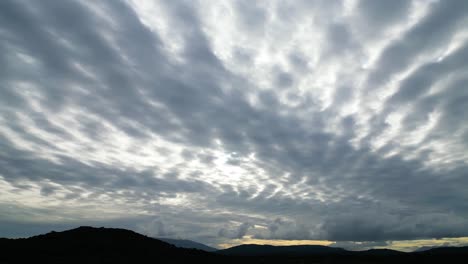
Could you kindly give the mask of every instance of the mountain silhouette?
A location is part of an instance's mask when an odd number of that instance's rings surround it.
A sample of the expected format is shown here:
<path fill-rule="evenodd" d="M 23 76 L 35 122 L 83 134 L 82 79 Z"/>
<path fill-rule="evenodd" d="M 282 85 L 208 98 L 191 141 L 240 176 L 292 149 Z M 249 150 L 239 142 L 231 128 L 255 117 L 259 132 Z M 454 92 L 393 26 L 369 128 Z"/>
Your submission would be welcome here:
<path fill-rule="evenodd" d="M 468 256 L 468 246 L 463 246 L 465 247 L 436 247 L 422 251 L 418 252 L 414 252 L 414 254 L 427 255 L 431 256 L 438 255 L 436 256 L 451 255 L 464 255 Z"/>
<path fill-rule="evenodd" d="M 343 254 L 349 252 L 341 248 L 337 248 L 318 245 L 307 245 L 285 246 L 259 245 L 255 244 L 245 244 L 218 251 L 217 252 L 223 255 L 236 256 L 297 256 L 320 255 Z"/>
<path fill-rule="evenodd" d="M 230 248 L 217 251 L 217 253 L 227 256 L 236 257 L 242 257 L 242 262 L 247 262 L 254 259 L 264 261 L 264 263 L 360 263 L 443 263 L 447 261 L 451 263 L 465 263 L 456 261 L 460 259 L 468 257 L 468 247 L 456 247 L 436 248 L 423 252 L 415 252 L 409 253 L 386 249 L 373 249 L 361 251 L 349 251 L 344 249 L 317 245 L 293 246 L 250 245 L 241 245 Z M 250 260 L 245 258 L 250 256 Z"/>
<path fill-rule="evenodd" d="M 375 256 L 400 256 L 405 254 L 405 253 L 400 251 L 388 249 L 371 249 L 362 251 L 357 251 L 351 252 L 356 255 Z"/>
<path fill-rule="evenodd" d="M 0 263 L 40 262 L 57 263 L 126 263 L 137 262 L 154 259 L 168 258 L 174 260 L 185 258 L 204 258 L 209 257 L 207 252 L 199 250 L 178 248 L 172 245 L 162 241 L 139 234 L 135 232 L 123 229 L 85 227 L 78 228 L 61 232 L 53 232 L 24 239 L 0 239 L 0 246 L 1 250 L 0 259 Z"/>
<path fill-rule="evenodd" d="M 413 252 L 421 252 L 436 248 L 440 247 L 441 246 L 422 246 L 424 247 L 420 247 L 414 250 Z"/>
<path fill-rule="evenodd" d="M 165 242 L 173 245 L 177 247 L 182 248 L 197 249 L 209 252 L 213 252 L 219 250 L 201 243 L 190 240 L 177 239 L 165 238 L 156 238 L 158 239 Z"/>
<path fill-rule="evenodd" d="M 177 247 L 169 243 L 124 229 L 84 227 L 73 229 L 61 232 L 53 232 L 28 238 L 14 239 L 0 238 L 0 264 L 7 263 L 161 263 L 221 263 L 225 264 L 234 263 L 250 264 L 257 263 L 400 263 L 464 263 L 468 256 L 468 247 L 440 247 L 421 252 L 406 253 L 387 249 L 374 249 L 363 251 L 348 251 L 344 249 L 317 245 L 301 246 L 242 245 L 213 252 Z"/>

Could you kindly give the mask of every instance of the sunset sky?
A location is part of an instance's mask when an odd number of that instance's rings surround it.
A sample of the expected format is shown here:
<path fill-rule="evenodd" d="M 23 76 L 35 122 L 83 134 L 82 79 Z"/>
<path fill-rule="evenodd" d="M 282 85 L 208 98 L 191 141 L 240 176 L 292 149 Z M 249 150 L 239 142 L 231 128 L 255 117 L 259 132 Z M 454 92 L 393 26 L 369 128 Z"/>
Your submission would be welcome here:
<path fill-rule="evenodd" d="M 127 228 L 149 236 L 190 239 L 215 247 L 227 247 L 244 243 L 277 244 L 320 244 L 355 249 L 380 248 L 386 247 L 409 251 L 423 246 L 468 245 L 468 1 L 464 0 L 316 0 L 274 1 L 232 0 L 166 1 L 132 0 L 75 1 L 69 0 L 1 0 L 0 5 L 0 237 L 24 237 L 86 225 Z"/>

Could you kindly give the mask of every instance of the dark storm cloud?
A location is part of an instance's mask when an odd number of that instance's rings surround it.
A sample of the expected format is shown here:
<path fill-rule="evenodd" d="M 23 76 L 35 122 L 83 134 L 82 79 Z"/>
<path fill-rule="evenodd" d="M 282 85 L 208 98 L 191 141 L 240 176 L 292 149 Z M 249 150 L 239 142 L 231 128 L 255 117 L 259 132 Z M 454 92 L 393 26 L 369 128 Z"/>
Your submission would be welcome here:
<path fill-rule="evenodd" d="M 468 100 L 466 90 L 467 50 L 465 41 L 440 60 L 420 64 L 399 83 L 396 92 L 383 101 L 382 110 L 370 118 L 368 129 L 360 140 L 363 116 L 358 112 L 342 115 L 340 107 L 358 99 L 364 104 L 375 99 L 365 92 L 381 89 L 383 84 L 415 63 L 421 55 L 441 50 L 466 24 L 467 5 L 462 1 L 442 1 L 429 4 L 428 14 L 386 47 L 366 74 L 362 91 L 338 75 L 329 106 L 322 107 L 320 97 L 298 92 L 295 106 L 287 105 L 279 94 L 285 89 L 296 89 L 316 67 L 300 50 L 286 51 L 285 60 L 290 68 L 271 64 L 273 87 L 259 89 L 253 80 L 230 70 L 215 51 L 213 37 L 207 34 L 201 6 L 189 1 L 163 2 L 157 7 L 166 14 L 170 32 L 178 37 L 173 39 L 149 27 L 132 5 L 120 1 L 86 2 L 60 1 L 0 1 L 0 62 L 4 65 L 0 73 L 1 112 L 0 149 L 0 179 L 17 190 L 33 192 L 38 187 L 40 199 L 54 199 L 60 202 L 93 203 L 105 196 L 138 209 L 141 216 L 123 221 L 123 225 L 155 236 L 179 236 L 188 233 L 204 242 L 217 243 L 227 239 L 241 239 L 250 234 L 257 238 L 274 239 L 323 239 L 339 241 L 375 241 L 468 236 L 467 194 L 464 187 L 468 185 L 466 157 L 440 153 L 430 144 L 442 144 L 452 139 L 460 150 L 466 150 L 468 130 L 463 116 Z M 363 56 L 366 43 L 353 35 L 359 22 L 347 23 L 337 18 L 332 23 L 318 15 L 317 21 L 324 24 L 322 34 L 327 44 L 320 55 L 320 63 L 339 62 L 346 55 Z M 377 28 L 388 28 L 408 14 L 411 4 L 404 1 L 360 1 L 356 9 L 360 16 Z M 403 114 L 401 130 L 397 131 L 401 137 L 427 123 L 431 112 L 436 112 L 441 116 L 419 145 L 407 146 L 385 138 L 390 126 L 386 118 L 408 105 L 413 106 Z M 265 26 L 269 19 L 268 8 L 238 1 L 234 8 L 236 22 L 243 31 L 250 24 L 249 34 L 268 34 Z M 303 4 L 284 12 L 321 10 L 324 16 L 345 8 L 338 0 Z M 237 64 L 255 65 L 255 47 L 238 47 L 233 60 Z M 57 211 L 47 212 L 19 205 L 11 214 L 18 216 L 28 211 L 36 215 L 60 215 Z M 24 221 L 14 225 L 11 219 L 0 219 L 0 226 L 18 230 L 32 224 Z M 150 153 L 136 159 L 132 155 L 152 146 L 153 140 L 161 144 Z M 430 163 L 432 157 L 445 158 L 450 165 L 438 167 Z M 386 140 L 383 147 L 374 149 L 373 140 Z M 54 225 L 61 229 L 72 225 L 73 221 Z M 428 92 L 436 85 L 443 85 L 436 93 Z M 177 43 L 180 50 L 172 51 L 169 44 Z M 46 224 L 40 224 L 37 230 L 50 227 Z M 0 209 L 7 210 L 9 204 L 1 204 Z M 11 231 L 8 236 L 23 233 Z"/>

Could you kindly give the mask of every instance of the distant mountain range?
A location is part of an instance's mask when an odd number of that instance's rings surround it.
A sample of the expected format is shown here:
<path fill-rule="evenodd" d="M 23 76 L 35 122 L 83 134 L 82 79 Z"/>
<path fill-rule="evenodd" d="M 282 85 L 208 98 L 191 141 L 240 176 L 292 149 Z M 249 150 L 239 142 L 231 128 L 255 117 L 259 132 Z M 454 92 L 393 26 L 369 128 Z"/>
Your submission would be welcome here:
<path fill-rule="evenodd" d="M 213 252 L 219 250 L 216 248 L 214 248 L 201 243 L 196 242 L 191 240 L 175 239 L 167 238 L 157 238 L 160 240 L 173 245 L 180 248 L 197 249 L 209 252 Z"/>
<path fill-rule="evenodd" d="M 419 248 L 418 248 L 412 252 L 421 252 L 437 248 L 440 248 L 436 246 L 424 246 Z"/>
<path fill-rule="evenodd" d="M 468 256 L 468 247 L 453 247 L 435 248 L 420 252 L 407 253 L 386 249 L 373 249 L 365 251 L 348 251 L 344 249 L 315 245 L 301 246 L 242 245 L 213 252 L 209 252 L 193 248 L 207 248 L 208 251 L 214 249 L 202 244 L 188 240 L 166 239 L 166 242 L 123 229 L 83 227 L 70 230 L 61 232 L 52 232 L 42 235 L 21 239 L 12 239 L 0 238 L 0 264 L 7 263 L 145 263 L 224 263 L 240 263 L 244 264 L 255 263 L 400 263 L 465 263 L 457 260 L 466 260 Z"/>
<path fill-rule="evenodd" d="M 245 244 L 218 251 L 218 253 L 225 255 L 234 256 L 304 256 L 322 254 L 343 254 L 349 252 L 341 248 L 337 248 L 317 245 L 309 245 L 287 246 L 258 245 L 254 244 Z"/>

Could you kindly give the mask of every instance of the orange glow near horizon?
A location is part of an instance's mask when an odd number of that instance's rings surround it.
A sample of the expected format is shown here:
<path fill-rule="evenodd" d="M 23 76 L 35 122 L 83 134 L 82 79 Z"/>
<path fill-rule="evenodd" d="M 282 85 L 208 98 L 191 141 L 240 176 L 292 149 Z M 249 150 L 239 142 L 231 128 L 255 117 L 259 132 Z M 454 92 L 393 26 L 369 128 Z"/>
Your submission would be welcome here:
<path fill-rule="evenodd" d="M 413 251 L 419 248 L 424 247 L 454 246 L 464 246 L 468 245 L 468 237 L 460 237 L 456 238 L 451 238 L 429 239 L 409 240 L 389 241 L 387 246 L 374 247 L 380 249 L 384 248 L 408 252 Z M 219 248 L 223 249 L 244 244 L 270 245 L 277 246 L 308 245 L 319 245 L 328 246 L 332 245 L 335 241 L 319 240 L 286 240 L 262 239 L 258 239 L 247 236 L 242 239 L 235 239 L 230 241 L 230 243 L 223 243 L 218 245 Z"/>
<path fill-rule="evenodd" d="M 242 239 L 237 239 L 231 240 L 231 243 L 226 243 L 218 244 L 219 248 L 227 248 L 239 245 L 246 244 L 270 245 L 277 246 L 282 246 L 303 245 L 320 245 L 327 246 L 331 245 L 334 241 L 320 240 L 287 240 L 277 239 L 279 240 L 271 239 L 258 239 L 247 236 Z"/>

